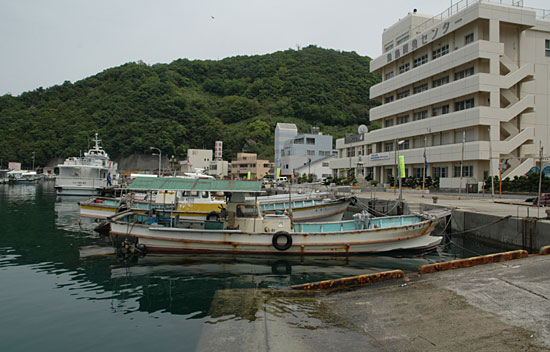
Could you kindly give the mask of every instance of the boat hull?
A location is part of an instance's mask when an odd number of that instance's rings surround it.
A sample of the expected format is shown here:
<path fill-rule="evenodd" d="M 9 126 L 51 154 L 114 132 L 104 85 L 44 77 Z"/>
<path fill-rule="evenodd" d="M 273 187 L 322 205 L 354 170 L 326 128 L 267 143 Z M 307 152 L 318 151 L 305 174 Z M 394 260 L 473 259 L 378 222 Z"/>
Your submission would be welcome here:
<path fill-rule="evenodd" d="M 111 222 L 111 235 L 120 239 L 131 238 L 145 246 L 147 252 L 156 253 L 182 253 L 186 252 L 203 253 L 273 254 L 288 255 L 348 255 L 406 250 L 429 250 L 435 248 L 441 241 L 442 237 L 429 235 L 433 232 L 436 224 L 431 219 L 419 223 L 382 229 L 374 229 L 329 233 L 290 233 L 292 244 L 287 250 L 279 250 L 274 247 L 273 242 L 274 233 L 247 233 L 236 230 L 204 230 L 175 228 L 118 222 Z"/>

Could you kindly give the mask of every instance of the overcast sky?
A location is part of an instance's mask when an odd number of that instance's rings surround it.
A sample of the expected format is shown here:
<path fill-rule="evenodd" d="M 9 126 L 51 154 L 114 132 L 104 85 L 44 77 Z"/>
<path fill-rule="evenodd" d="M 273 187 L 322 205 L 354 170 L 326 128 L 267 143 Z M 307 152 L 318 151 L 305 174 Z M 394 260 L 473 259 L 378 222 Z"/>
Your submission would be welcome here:
<path fill-rule="evenodd" d="M 355 52 L 375 58 L 381 54 L 381 36 L 383 29 L 390 26 L 415 8 L 421 13 L 432 15 L 439 14 L 451 5 L 451 1 L 439 0 L 247 0 L 160 0 L 152 1 L 130 0 L 0 0 L 0 95 L 8 93 L 15 95 L 38 88 L 61 84 L 66 80 L 74 82 L 102 71 L 128 62 L 141 60 L 149 64 L 170 62 L 179 58 L 198 59 L 220 59 L 231 56 L 264 54 L 313 44 L 325 48 Z M 549 0 L 525 0 L 524 6 L 550 9 Z"/>

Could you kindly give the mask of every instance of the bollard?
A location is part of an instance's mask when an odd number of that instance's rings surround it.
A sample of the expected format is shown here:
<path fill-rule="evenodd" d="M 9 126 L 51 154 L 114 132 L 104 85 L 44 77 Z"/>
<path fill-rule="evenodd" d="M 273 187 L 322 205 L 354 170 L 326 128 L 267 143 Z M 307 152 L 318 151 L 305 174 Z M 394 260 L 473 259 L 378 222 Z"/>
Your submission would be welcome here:
<path fill-rule="evenodd" d="M 439 197 L 434 196 L 432 197 L 433 203 L 433 204 L 437 204 L 438 198 Z"/>

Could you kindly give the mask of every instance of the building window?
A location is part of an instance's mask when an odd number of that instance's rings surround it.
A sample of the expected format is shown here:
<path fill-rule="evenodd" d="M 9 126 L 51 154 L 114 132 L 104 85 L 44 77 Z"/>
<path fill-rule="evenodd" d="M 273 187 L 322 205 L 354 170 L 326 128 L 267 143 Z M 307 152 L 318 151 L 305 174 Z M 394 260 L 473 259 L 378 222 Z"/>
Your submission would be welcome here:
<path fill-rule="evenodd" d="M 474 68 L 472 67 L 466 69 L 455 73 L 455 81 L 470 76 L 474 74 Z"/>
<path fill-rule="evenodd" d="M 385 127 L 390 127 L 394 125 L 394 119 L 392 118 L 390 119 L 386 119 L 385 122 Z"/>
<path fill-rule="evenodd" d="M 322 165 L 322 167 L 329 167 L 329 163 L 327 162 L 323 162 Z"/>
<path fill-rule="evenodd" d="M 352 148 L 347 148 L 347 156 L 350 157 L 354 157 L 355 155 L 355 148 L 351 147 Z"/>
<path fill-rule="evenodd" d="M 403 43 L 409 39 L 409 35 L 407 33 L 405 36 L 399 39 L 398 39 L 396 44 L 398 45 Z"/>
<path fill-rule="evenodd" d="M 462 167 L 463 172 L 462 176 L 465 177 L 473 177 L 473 167 L 472 165 L 466 166 L 466 165 Z M 454 177 L 460 177 L 460 166 L 455 166 L 454 169 Z"/>
<path fill-rule="evenodd" d="M 422 110 L 424 111 L 414 112 L 413 115 L 413 121 L 421 120 L 427 118 L 428 116 L 428 110 Z"/>
<path fill-rule="evenodd" d="M 448 167 L 432 167 L 432 176 L 435 178 L 440 177 L 438 178 L 443 178 L 448 177 Z"/>
<path fill-rule="evenodd" d="M 294 139 L 294 144 L 304 144 L 304 139 L 302 138 L 298 138 L 300 139 Z"/>
<path fill-rule="evenodd" d="M 387 80 L 393 77 L 394 76 L 394 72 L 393 70 L 385 74 L 385 80 Z"/>
<path fill-rule="evenodd" d="M 393 146 L 393 142 L 388 142 L 384 144 L 384 148 L 385 152 L 389 152 L 394 150 Z"/>
<path fill-rule="evenodd" d="M 409 115 L 404 115 L 402 116 L 398 116 L 397 119 L 397 124 L 400 125 L 398 124 L 403 124 L 409 122 Z"/>
<path fill-rule="evenodd" d="M 471 33 L 465 36 L 465 45 L 466 45 L 473 42 L 474 40 L 474 35 L 475 34 Z"/>
<path fill-rule="evenodd" d="M 307 155 L 310 156 L 315 156 L 315 150 L 307 150 Z"/>
<path fill-rule="evenodd" d="M 445 76 L 438 79 L 433 80 L 432 85 L 433 88 L 438 87 L 445 84 L 449 83 L 449 76 Z"/>
<path fill-rule="evenodd" d="M 393 49 L 394 45 L 393 46 L 393 42 L 388 44 L 385 46 L 385 52 L 389 51 L 389 50 Z"/>
<path fill-rule="evenodd" d="M 436 116 L 446 114 L 450 113 L 449 112 L 449 106 L 447 103 L 446 105 L 440 106 L 433 109 L 432 116 Z"/>
<path fill-rule="evenodd" d="M 409 96 L 410 92 L 410 90 L 405 90 L 407 91 L 398 92 L 397 95 L 397 100 L 404 98 L 408 96 Z"/>
<path fill-rule="evenodd" d="M 393 102 L 394 98 L 393 94 L 392 96 L 385 97 L 385 103 L 388 103 Z"/>
<path fill-rule="evenodd" d="M 428 62 L 428 54 L 426 54 L 422 56 L 415 59 L 414 59 L 413 63 L 413 67 L 417 67 L 422 65 Z"/>
<path fill-rule="evenodd" d="M 399 144 L 398 143 L 398 148 L 399 150 L 403 150 L 410 149 L 410 143 L 408 139 L 403 140 L 403 143 Z"/>
<path fill-rule="evenodd" d="M 550 57 L 550 40 L 545 40 L 545 55 L 546 57 Z"/>
<path fill-rule="evenodd" d="M 315 145 L 315 138 L 306 138 L 306 144 L 313 145 Z"/>
<path fill-rule="evenodd" d="M 422 178 L 423 176 L 423 170 L 425 169 L 421 168 L 414 168 L 413 171 L 413 176 L 416 178 Z"/>
<path fill-rule="evenodd" d="M 399 72 L 400 74 L 406 72 L 410 70 L 410 64 L 408 63 L 406 63 L 400 66 L 399 67 Z"/>
<path fill-rule="evenodd" d="M 413 94 L 415 94 L 428 90 L 428 84 L 426 83 L 416 87 L 413 87 Z"/>
<path fill-rule="evenodd" d="M 437 49 L 432 52 L 432 60 L 440 57 L 445 55 L 449 53 L 449 45 L 447 44 Z"/>
<path fill-rule="evenodd" d="M 455 105 L 455 111 L 459 111 L 472 108 L 475 106 L 474 103 L 474 98 L 473 98 L 462 101 L 456 102 Z"/>

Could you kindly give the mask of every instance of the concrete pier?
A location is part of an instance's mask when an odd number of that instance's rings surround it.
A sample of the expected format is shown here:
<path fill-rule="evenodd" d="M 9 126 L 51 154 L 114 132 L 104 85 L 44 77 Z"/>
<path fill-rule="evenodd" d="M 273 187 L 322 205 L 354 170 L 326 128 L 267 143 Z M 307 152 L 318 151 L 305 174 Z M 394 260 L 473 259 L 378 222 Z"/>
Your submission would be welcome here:
<path fill-rule="evenodd" d="M 550 266 L 550 256 L 544 255 L 473 267 L 420 275 L 409 275 L 403 278 L 350 291 L 314 294 L 301 291 L 273 290 L 219 290 L 211 307 L 210 318 L 205 324 L 197 350 L 204 351 L 222 350 L 229 351 L 459 351 L 550 351 L 550 284 L 547 273 Z"/>
<path fill-rule="evenodd" d="M 406 211 L 422 211 L 442 207 L 452 209 L 451 229 L 455 232 L 465 233 L 509 249 L 525 249 L 532 253 L 536 253 L 543 246 L 550 244 L 550 220 L 546 219 L 546 210 L 550 208 L 537 207 L 525 201 L 525 197 L 506 196 L 506 198 L 491 198 L 490 195 L 478 196 L 451 194 L 427 194 L 415 192 L 402 192 L 402 204 L 395 205 L 399 194 L 392 191 L 386 192 L 364 192 L 357 194 L 358 205 L 363 205 L 377 203 L 377 211 L 392 210 L 402 207 Z M 501 221 L 498 220 L 509 217 Z"/>

